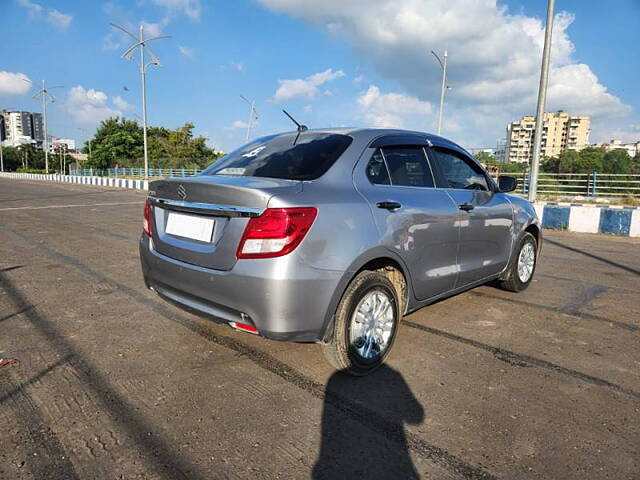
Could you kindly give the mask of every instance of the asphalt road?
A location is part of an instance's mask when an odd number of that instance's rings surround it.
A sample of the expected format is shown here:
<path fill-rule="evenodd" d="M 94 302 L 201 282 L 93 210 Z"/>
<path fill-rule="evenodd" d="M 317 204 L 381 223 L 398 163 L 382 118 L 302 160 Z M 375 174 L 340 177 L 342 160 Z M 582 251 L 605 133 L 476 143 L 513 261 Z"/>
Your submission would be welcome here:
<path fill-rule="evenodd" d="M 640 478 L 640 239 L 548 231 L 536 278 L 528 290 L 516 295 L 485 286 L 437 303 L 406 317 L 387 367 L 370 377 L 355 379 L 332 373 L 318 345 L 273 342 L 228 328 L 178 310 L 144 288 L 136 244 L 141 228 L 144 192 L 0 179 L 0 357 L 17 360 L 0 368 L 0 478 L 72 479 L 105 478 L 409 478 L 416 474 L 424 478 Z"/>

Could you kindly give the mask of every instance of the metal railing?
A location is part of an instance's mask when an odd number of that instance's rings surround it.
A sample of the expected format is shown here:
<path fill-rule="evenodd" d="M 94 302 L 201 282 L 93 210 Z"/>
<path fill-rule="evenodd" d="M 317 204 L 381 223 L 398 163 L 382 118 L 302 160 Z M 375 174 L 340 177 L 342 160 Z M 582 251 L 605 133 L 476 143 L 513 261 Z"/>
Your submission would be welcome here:
<path fill-rule="evenodd" d="M 640 175 L 626 174 L 602 174 L 595 171 L 587 174 L 565 173 L 539 173 L 538 186 L 538 193 L 545 196 L 566 197 L 576 196 L 585 197 L 627 197 L 640 198 Z M 115 178 L 131 178 L 140 179 L 144 177 L 144 168 L 127 168 L 121 167 L 106 169 L 87 169 L 72 171 L 70 175 L 89 176 L 99 176 Z M 196 168 L 158 168 L 149 170 L 149 178 L 194 176 L 200 174 L 201 170 Z M 529 185 L 529 173 L 524 171 L 519 173 L 503 173 L 517 178 L 519 183 L 517 193 L 527 196 Z"/>
<path fill-rule="evenodd" d="M 595 171 L 587 174 L 563 173 L 539 173 L 537 192 L 542 195 L 556 196 L 609 197 L 631 197 L 640 198 L 640 175 L 626 174 L 602 174 Z M 504 173 L 519 179 L 518 193 L 527 194 L 530 180 L 528 171 L 523 173 Z"/>
<path fill-rule="evenodd" d="M 144 168 L 133 168 L 117 167 L 119 168 L 99 169 L 88 169 L 74 170 L 70 172 L 71 175 L 84 176 L 94 176 L 118 178 L 144 178 Z M 197 168 L 149 168 L 149 178 L 170 177 L 179 177 L 194 176 L 199 174 L 201 170 Z"/>

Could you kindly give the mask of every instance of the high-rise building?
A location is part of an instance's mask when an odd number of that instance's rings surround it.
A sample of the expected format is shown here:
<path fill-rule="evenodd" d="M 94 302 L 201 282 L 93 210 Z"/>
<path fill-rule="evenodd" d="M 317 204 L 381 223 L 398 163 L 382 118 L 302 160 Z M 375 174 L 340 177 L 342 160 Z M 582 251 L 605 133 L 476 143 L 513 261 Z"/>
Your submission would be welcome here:
<path fill-rule="evenodd" d="M 4 138 L 9 144 L 16 145 L 28 143 L 35 143 L 38 148 L 42 148 L 44 138 L 42 114 L 22 111 L 12 111 L 2 110 L 0 114 L 2 118 L 4 126 L 3 131 Z"/>
<path fill-rule="evenodd" d="M 546 157 L 554 157 L 567 150 L 580 150 L 589 146 L 590 122 L 590 116 L 570 116 L 567 112 L 559 111 L 555 113 L 545 112 L 544 117 L 541 144 L 541 156 Z M 535 116 L 524 116 L 521 120 L 510 123 L 507 127 L 506 160 L 513 162 L 530 163 L 533 153 L 533 145 L 535 134 Z"/>
<path fill-rule="evenodd" d="M 43 118 L 41 113 L 30 113 L 30 135 L 37 143 L 39 148 L 42 148 L 44 137 Z"/>

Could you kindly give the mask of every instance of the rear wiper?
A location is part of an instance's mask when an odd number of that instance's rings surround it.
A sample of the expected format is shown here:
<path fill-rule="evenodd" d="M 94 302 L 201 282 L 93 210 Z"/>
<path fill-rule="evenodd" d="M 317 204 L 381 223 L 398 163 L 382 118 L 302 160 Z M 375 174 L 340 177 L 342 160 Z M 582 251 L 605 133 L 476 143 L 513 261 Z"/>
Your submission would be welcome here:
<path fill-rule="evenodd" d="M 296 143 L 301 133 L 307 131 L 308 127 L 305 125 L 298 123 L 287 111 L 283 109 L 283 113 L 296 125 L 297 129 L 297 134 L 294 140 L 293 145 L 296 145 Z"/>

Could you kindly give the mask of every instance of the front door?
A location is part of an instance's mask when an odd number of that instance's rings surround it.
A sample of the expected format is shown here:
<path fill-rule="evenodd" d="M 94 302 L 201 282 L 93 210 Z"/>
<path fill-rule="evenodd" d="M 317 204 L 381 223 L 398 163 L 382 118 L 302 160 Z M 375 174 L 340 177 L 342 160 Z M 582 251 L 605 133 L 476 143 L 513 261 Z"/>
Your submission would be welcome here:
<path fill-rule="evenodd" d="M 503 193 L 494 192 L 485 172 L 471 159 L 457 151 L 438 147 L 434 147 L 429 149 L 438 184 L 446 189 L 458 208 L 460 231 L 459 250 L 457 255 L 459 272 L 456 287 L 462 287 L 500 272 L 506 267 L 511 250 L 513 222 L 512 205 Z"/>
<path fill-rule="evenodd" d="M 357 189 L 369 202 L 383 244 L 389 249 L 398 253 L 409 270 L 415 295 L 421 301 L 453 289 L 457 275 L 458 219 L 459 215 L 457 207 L 445 190 L 435 188 L 435 180 L 423 146 L 407 146 L 401 145 L 368 149 L 354 172 L 354 182 Z"/>

